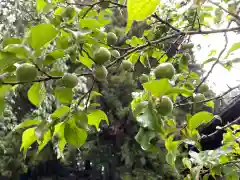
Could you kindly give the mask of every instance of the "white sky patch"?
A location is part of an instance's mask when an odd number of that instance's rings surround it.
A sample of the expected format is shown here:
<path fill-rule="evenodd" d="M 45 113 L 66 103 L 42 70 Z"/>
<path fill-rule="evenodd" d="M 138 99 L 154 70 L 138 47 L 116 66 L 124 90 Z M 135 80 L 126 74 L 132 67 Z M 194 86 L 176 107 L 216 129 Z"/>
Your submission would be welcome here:
<path fill-rule="evenodd" d="M 230 88 L 227 86 L 233 87 L 239 84 L 240 84 L 240 63 L 234 63 L 232 68 L 230 72 L 222 66 L 223 65 L 218 64 L 214 67 L 213 72 L 212 72 L 207 80 L 210 85 L 213 89 L 216 94 L 219 94 L 228 90 Z M 194 45 L 200 44 L 202 48 L 200 50 L 196 49 L 196 45 L 195 48 L 195 57 L 197 61 L 197 62 L 202 63 L 206 60 L 209 59 L 208 55 L 210 51 L 215 49 L 218 52 L 213 56 L 217 58 L 220 52 L 223 48 L 225 44 L 225 39 L 222 32 L 219 34 L 211 34 L 207 36 L 199 35 L 195 35 L 192 37 L 192 41 L 196 44 Z M 233 32 L 229 32 L 227 35 L 228 39 L 228 46 L 225 52 L 220 59 L 220 61 L 232 60 L 232 59 L 236 58 L 240 58 L 240 50 L 235 51 L 234 54 L 230 55 L 228 59 L 224 59 L 225 56 L 227 51 L 231 48 L 232 44 L 237 43 L 235 42 L 240 42 L 240 35 Z M 207 73 L 208 72 L 214 62 L 213 63 L 209 63 L 203 66 Z"/>

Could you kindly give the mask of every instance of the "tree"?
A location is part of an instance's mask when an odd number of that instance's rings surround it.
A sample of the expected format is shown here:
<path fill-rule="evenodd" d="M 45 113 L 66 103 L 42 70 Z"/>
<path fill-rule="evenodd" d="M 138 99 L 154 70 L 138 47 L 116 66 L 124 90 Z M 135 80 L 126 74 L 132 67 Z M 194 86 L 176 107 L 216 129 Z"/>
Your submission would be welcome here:
<path fill-rule="evenodd" d="M 60 0 L 50 1 L 39 0 L 30 2 L 36 7 L 36 12 L 26 12 L 31 19 L 31 13 L 37 13 L 39 18 L 31 20 L 24 26 L 24 30 L 19 33 L 13 30 L 10 35 L 4 36 L 1 44 L 0 59 L 1 82 L 0 93 L 1 113 L 4 118 L 8 116 L 16 116 L 18 125 L 11 129 L 9 136 L 3 137 L 3 141 L 9 141 L 9 137 L 22 137 L 15 142 L 18 165 L 11 156 L 8 165 L 15 165 L 6 168 L 11 169 L 9 176 L 16 177 L 20 174 L 14 173 L 25 169 L 44 161 L 61 162 L 71 168 L 67 172 L 75 172 L 78 167 L 80 174 L 88 178 L 117 179 L 203 179 L 219 176 L 236 180 L 239 176 L 239 132 L 239 118 L 214 130 L 213 134 L 224 131 L 222 145 L 216 149 L 206 149 L 202 140 L 210 139 L 212 134 L 202 135 L 202 131 L 214 118 L 214 103 L 232 91 L 237 89 L 239 85 L 231 88 L 221 95 L 216 96 L 206 83 L 215 66 L 219 63 L 228 69 L 238 60 L 227 60 L 230 55 L 240 47 L 237 42 L 228 49 L 228 32 L 238 32 L 240 18 L 237 11 L 237 2 L 226 1 L 222 4 L 209 1 L 183 2 L 179 3 L 169 2 L 128 0 L 126 4 L 122 1 L 71 2 Z M 210 71 L 203 74 L 201 67 L 195 62 L 193 53 L 198 42 L 191 42 L 191 37 L 195 35 L 209 35 L 222 32 L 226 40 L 224 47 L 219 54 L 210 53 L 209 58 L 203 64 L 212 63 Z M 223 26 L 226 19 L 228 23 L 226 28 L 211 29 L 211 26 Z M 13 114 L 5 114 L 10 109 L 14 109 Z M 22 115 L 18 108 L 25 109 Z M 20 102 L 25 97 L 25 103 Z M 8 149 L 6 144 L 2 149 Z M 50 166 L 57 166 L 56 162 Z M 213 11 L 215 16 L 210 15 Z"/>

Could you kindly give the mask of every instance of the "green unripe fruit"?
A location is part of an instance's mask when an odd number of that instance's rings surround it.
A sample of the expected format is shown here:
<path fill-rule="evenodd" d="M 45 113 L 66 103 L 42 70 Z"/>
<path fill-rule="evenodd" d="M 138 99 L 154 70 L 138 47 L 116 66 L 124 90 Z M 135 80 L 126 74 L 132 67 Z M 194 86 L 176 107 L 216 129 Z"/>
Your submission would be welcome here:
<path fill-rule="evenodd" d="M 16 72 L 16 76 L 18 81 L 25 82 L 30 82 L 36 79 L 37 75 L 37 70 L 35 66 L 31 64 L 27 63 L 23 63 L 25 64 L 21 64 L 18 68 L 17 66 Z"/>
<path fill-rule="evenodd" d="M 155 77 L 158 78 L 165 78 L 172 79 L 172 77 L 173 77 L 175 73 L 175 69 L 171 63 L 163 63 L 159 65 L 155 68 L 154 73 Z"/>
<path fill-rule="evenodd" d="M 120 55 L 119 51 L 115 50 L 112 50 L 111 53 L 112 56 L 116 58 L 120 57 Z"/>
<path fill-rule="evenodd" d="M 95 78 L 99 81 L 104 81 L 106 78 L 108 74 L 108 73 L 107 69 L 103 66 L 101 65 L 97 65 L 94 72 Z"/>
<path fill-rule="evenodd" d="M 116 44 L 118 39 L 115 33 L 111 32 L 110 31 L 107 35 L 107 44 L 110 45 L 115 45 Z"/>
<path fill-rule="evenodd" d="M 199 102 L 205 100 L 205 96 L 202 94 L 199 93 L 195 95 L 194 98 L 194 102 Z"/>
<path fill-rule="evenodd" d="M 147 75 L 145 74 L 144 74 L 140 77 L 140 81 L 142 84 L 148 82 L 149 79 Z"/>
<path fill-rule="evenodd" d="M 173 109 L 173 104 L 170 98 L 166 96 L 162 96 L 161 98 L 156 99 L 155 104 L 156 102 L 156 108 L 159 113 L 164 116 L 165 116 L 171 113 Z"/>
<path fill-rule="evenodd" d="M 127 60 L 123 60 L 121 66 L 123 69 L 123 70 L 127 71 L 131 71 L 133 66 L 131 62 Z"/>
<path fill-rule="evenodd" d="M 209 89 L 208 85 L 207 84 L 203 84 L 199 87 L 198 92 L 200 93 L 204 93 L 208 91 Z"/>
<path fill-rule="evenodd" d="M 101 47 L 97 50 L 96 50 L 93 56 L 94 60 L 95 63 L 101 65 L 110 60 L 111 56 L 111 54 L 109 50 L 103 47 Z"/>
<path fill-rule="evenodd" d="M 74 88 L 78 83 L 78 77 L 76 75 L 67 73 L 65 74 L 64 75 L 61 80 L 63 85 L 68 88 Z"/>
<path fill-rule="evenodd" d="M 182 44 L 181 48 L 182 50 L 191 49 L 195 46 L 194 45 L 193 43 L 190 43 L 186 44 Z"/>
<path fill-rule="evenodd" d="M 111 83 L 116 84 L 120 83 L 121 81 L 121 77 L 119 76 L 112 76 L 111 79 Z"/>

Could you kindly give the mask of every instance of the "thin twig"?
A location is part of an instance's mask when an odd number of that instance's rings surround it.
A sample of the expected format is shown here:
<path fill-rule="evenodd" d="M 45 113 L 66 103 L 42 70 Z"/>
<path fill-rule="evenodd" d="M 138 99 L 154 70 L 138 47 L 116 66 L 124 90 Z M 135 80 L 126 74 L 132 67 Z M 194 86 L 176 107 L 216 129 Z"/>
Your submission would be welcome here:
<path fill-rule="evenodd" d="M 107 64 L 107 68 L 111 67 L 113 65 L 117 62 L 123 59 L 127 56 L 131 54 L 136 51 L 141 50 L 145 48 L 151 44 L 151 45 L 158 44 L 169 39 L 177 37 L 180 35 L 188 35 L 205 34 L 211 34 L 220 33 L 224 33 L 232 31 L 240 30 L 240 27 L 234 27 L 236 28 L 231 28 L 221 29 L 209 31 L 210 30 L 204 31 L 191 31 L 179 32 L 162 38 L 157 40 L 151 41 L 149 45 L 149 43 L 144 43 L 146 44 L 141 45 L 129 50 L 129 51 L 124 54 L 116 59 L 116 60 L 112 62 L 108 65 Z"/>
<path fill-rule="evenodd" d="M 156 13 L 151 16 L 153 17 L 163 24 L 167 25 L 169 27 L 175 31 L 177 32 L 181 32 L 182 31 L 178 29 L 170 24 L 169 22 L 165 21 L 162 19 L 156 14 Z"/>
<path fill-rule="evenodd" d="M 233 87 L 228 89 L 227 91 L 220 95 L 212 98 L 207 99 L 202 101 L 196 102 L 190 102 L 182 104 L 180 104 L 176 103 L 175 107 L 177 107 L 189 105 L 196 104 L 205 103 L 210 101 L 219 99 L 223 99 L 223 97 L 232 91 L 238 88 L 239 88 L 240 85 L 235 86 Z"/>
<path fill-rule="evenodd" d="M 212 1 L 213 0 L 209 0 L 210 3 L 216 6 L 222 10 L 230 15 L 236 19 L 240 22 L 240 17 L 238 15 L 228 11 L 228 10 L 221 6 L 217 3 Z"/>
<path fill-rule="evenodd" d="M 219 132 L 224 130 L 229 127 L 240 122 L 240 117 L 239 117 L 230 123 L 222 127 L 221 127 L 212 133 L 207 135 L 204 135 L 200 138 L 203 140 L 210 138 L 214 136 L 219 133 Z"/>
<path fill-rule="evenodd" d="M 88 103 L 90 99 L 91 93 L 94 87 L 96 79 L 95 81 L 95 77 L 93 80 L 93 82 L 91 88 L 90 87 L 89 91 L 86 103 L 85 104 L 85 111 L 87 111 L 88 105 Z"/>
<path fill-rule="evenodd" d="M 197 92 L 200 86 L 202 85 L 212 72 L 214 68 L 219 62 L 221 57 L 225 51 L 227 47 L 228 43 L 228 39 L 226 31 L 224 34 L 225 39 L 225 43 L 224 47 L 219 54 L 216 61 L 214 62 L 207 74 L 201 81 L 195 89 L 194 92 Z M 230 26 L 230 23 L 229 24 Z"/>
<path fill-rule="evenodd" d="M 62 76 L 52 76 L 50 77 L 37 79 L 29 82 L 30 81 L 26 81 L 12 82 L 3 82 L 2 85 L 9 85 L 13 86 L 15 85 L 24 84 L 38 82 L 43 82 L 51 80 L 57 80 L 62 78 Z M 75 75 L 78 77 L 83 76 L 92 76 L 92 74 L 90 73 L 81 73 L 83 74 L 79 74 Z"/>

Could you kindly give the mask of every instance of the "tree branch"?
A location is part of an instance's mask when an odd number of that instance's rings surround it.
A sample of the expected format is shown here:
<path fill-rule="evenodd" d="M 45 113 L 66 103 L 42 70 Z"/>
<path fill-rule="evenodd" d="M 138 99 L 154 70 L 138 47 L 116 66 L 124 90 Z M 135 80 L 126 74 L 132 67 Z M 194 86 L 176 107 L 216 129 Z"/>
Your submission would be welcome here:
<path fill-rule="evenodd" d="M 237 15 L 231 12 L 230 12 L 226 9 L 221 6 L 217 3 L 216 3 L 211 0 L 209 0 L 210 3 L 216 6 L 222 10 L 230 15 L 236 19 L 240 22 L 240 17 Z"/>
<path fill-rule="evenodd" d="M 62 78 L 62 76 L 55 76 L 57 77 L 52 76 L 51 77 L 43 78 L 34 80 L 29 82 L 30 81 L 23 82 L 25 81 L 15 82 L 3 82 L 2 85 L 9 85 L 13 86 L 15 85 L 24 84 L 38 82 L 43 82 L 51 80 L 57 80 Z M 77 77 L 84 76 L 92 76 L 92 74 L 90 73 L 81 73 L 83 74 L 78 74 Z"/>
<path fill-rule="evenodd" d="M 214 68 L 219 62 L 221 57 L 225 51 L 227 47 L 228 43 L 227 33 L 225 31 L 224 35 L 225 39 L 225 43 L 224 47 L 220 53 L 219 54 L 217 59 L 211 67 L 207 74 L 198 85 L 195 89 L 194 92 L 197 92 L 200 86 L 202 85 L 212 72 Z M 230 22 L 229 25 L 230 27 Z"/>
<path fill-rule="evenodd" d="M 240 30 L 240 27 L 236 27 L 234 28 L 230 28 L 214 30 L 208 31 L 210 30 L 204 31 L 188 31 L 176 33 L 165 37 L 160 39 L 148 42 L 142 45 L 136 47 L 130 50 L 121 56 L 116 59 L 116 60 L 112 62 L 108 65 L 106 67 L 108 68 L 115 64 L 116 62 L 120 61 L 126 57 L 134 52 L 145 48 L 152 45 L 161 43 L 162 42 L 172 38 L 178 37 L 180 35 L 189 35 L 206 34 L 224 33 L 226 33 L 232 31 Z M 220 58 L 222 54 L 225 50 L 224 48 L 224 51 L 220 54 L 219 58 Z M 211 73 L 210 71 L 209 75 Z M 215 66 L 217 63 L 214 65 Z"/>
<path fill-rule="evenodd" d="M 208 135 L 203 135 L 201 138 L 201 140 L 204 140 L 212 137 L 219 133 L 219 132 L 224 130 L 229 127 L 240 122 L 240 117 L 239 117 L 230 123 L 224 126 L 219 128 L 215 131 L 212 133 Z"/>
<path fill-rule="evenodd" d="M 177 32 L 181 32 L 182 31 L 178 29 L 170 24 L 169 22 L 165 21 L 159 17 L 155 12 L 152 16 L 153 17 L 163 24 L 167 25 L 169 27 L 175 31 Z"/>
<path fill-rule="evenodd" d="M 228 89 L 230 90 L 228 90 L 222 94 L 218 96 L 211 98 L 201 101 L 197 102 L 190 102 L 182 104 L 180 104 L 176 103 L 175 107 L 177 107 L 189 105 L 196 104 L 205 103 L 210 101 L 219 99 L 223 99 L 223 97 L 232 91 L 238 88 L 239 88 L 240 85 L 236 85 L 238 86 L 235 86 L 231 88 Z"/>

